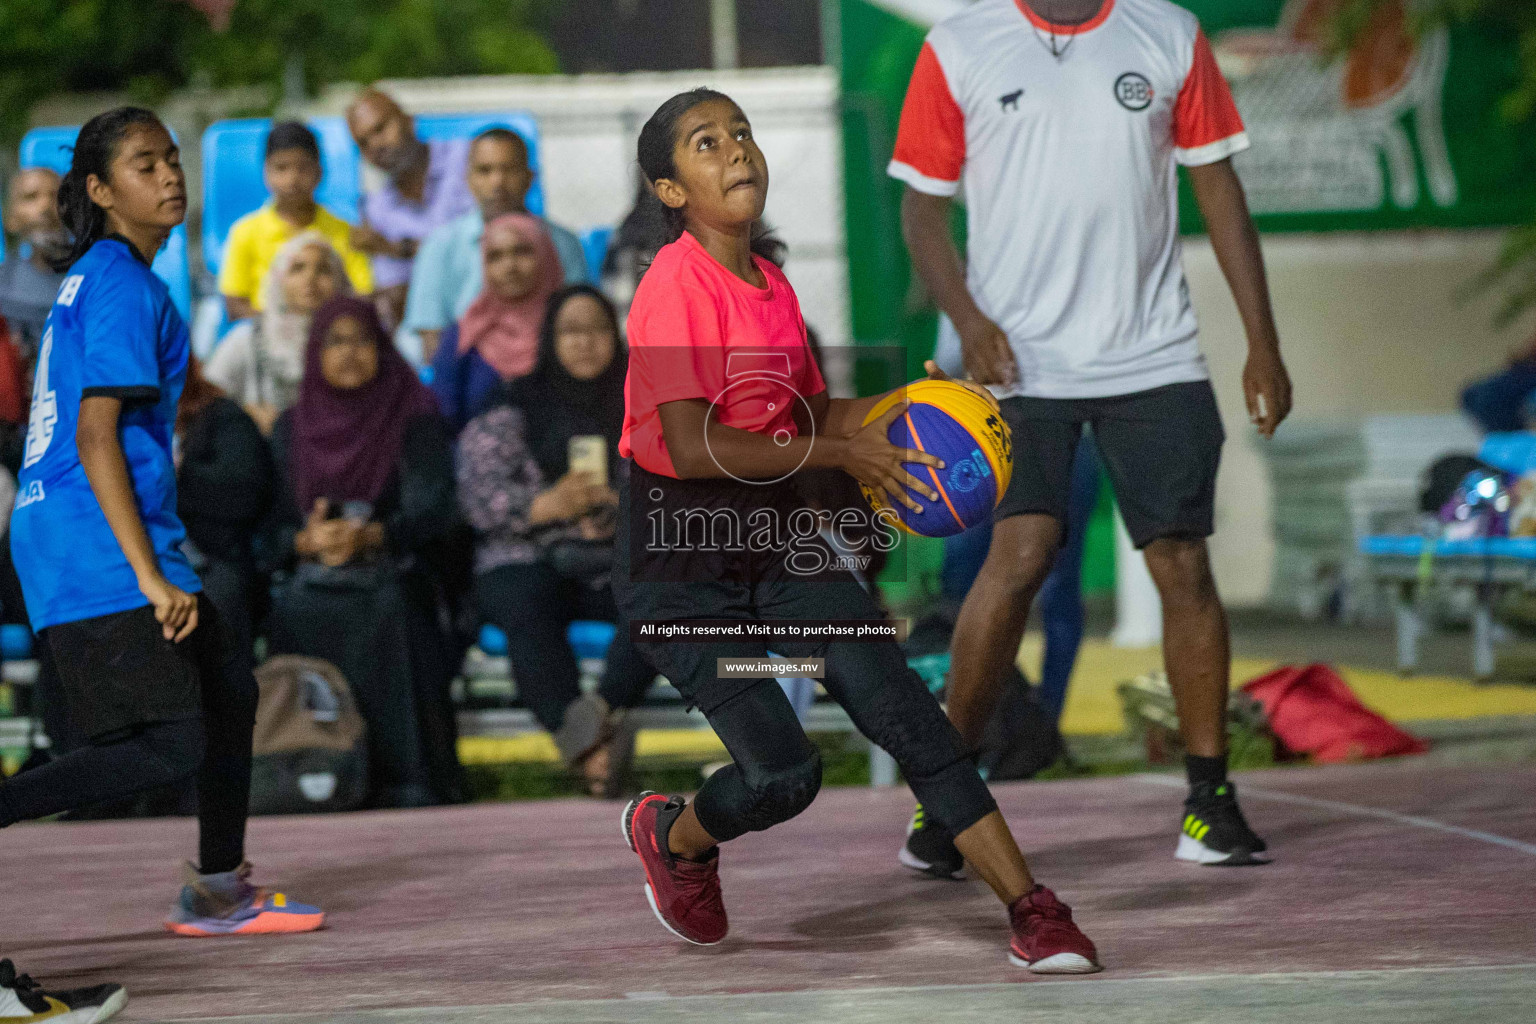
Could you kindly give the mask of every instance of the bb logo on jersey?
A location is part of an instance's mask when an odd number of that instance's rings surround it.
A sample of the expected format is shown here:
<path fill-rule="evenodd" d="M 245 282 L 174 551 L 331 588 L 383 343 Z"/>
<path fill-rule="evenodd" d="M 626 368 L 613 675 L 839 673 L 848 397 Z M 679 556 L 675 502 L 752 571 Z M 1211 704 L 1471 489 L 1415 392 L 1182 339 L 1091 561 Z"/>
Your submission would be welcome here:
<path fill-rule="evenodd" d="M 1151 82 L 1144 76 L 1135 72 L 1128 72 L 1121 75 L 1114 84 L 1114 93 L 1117 100 L 1125 109 L 1136 112 L 1148 109 L 1155 95 Z"/>

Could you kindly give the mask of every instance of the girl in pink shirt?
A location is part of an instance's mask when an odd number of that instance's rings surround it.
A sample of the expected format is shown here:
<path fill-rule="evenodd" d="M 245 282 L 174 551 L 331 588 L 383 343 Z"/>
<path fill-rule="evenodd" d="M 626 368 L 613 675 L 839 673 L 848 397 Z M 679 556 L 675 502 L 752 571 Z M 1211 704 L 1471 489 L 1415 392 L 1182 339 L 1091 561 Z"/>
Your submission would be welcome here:
<path fill-rule="evenodd" d="M 690 943 L 717 944 L 728 931 L 718 872 L 719 844 L 787 820 L 806 808 L 820 789 L 821 761 L 774 676 L 767 669 L 732 672 L 718 659 L 825 658 L 824 685 L 865 735 L 892 755 L 927 812 L 955 835 L 958 847 L 1010 911 L 1012 963 L 1044 974 L 1098 971 L 1096 951 L 1055 895 L 1035 881 L 959 737 L 893 640 L 853 642 L 786 632 L 766 641 L 759 630 L 884 620 L 883 612 L 817 536 L 821 521 L 798 497 L 793 476 L 800 468 L 838 469 L 916 510 L 908 489 L 935 496 L 904 464 L 943 467 L 935 456 L 890 445 L 886 431 L 905 403 L 865 427 L 862 420 L 881 397 L 831 400 L 808 348 L 797 298 L 756 229 L 766 203 L 768 168 L 744 113 L 725 95 L 703 88 L 675 96 L 659 108 L 640 133 L 639 163 L 677 234 L 645 272 L 630 312 L 625 426 L 618 450 L 625 460 L 614 586 L 642 651 L 708 719 L 734 760 L 709 778 L 694 800 L 644 793 L 623 812 L 625 834 L 645 870 L 649 903 L 665 927 Z M 707 638 L 662 643 L 659 630 L 711 631 Z"/>

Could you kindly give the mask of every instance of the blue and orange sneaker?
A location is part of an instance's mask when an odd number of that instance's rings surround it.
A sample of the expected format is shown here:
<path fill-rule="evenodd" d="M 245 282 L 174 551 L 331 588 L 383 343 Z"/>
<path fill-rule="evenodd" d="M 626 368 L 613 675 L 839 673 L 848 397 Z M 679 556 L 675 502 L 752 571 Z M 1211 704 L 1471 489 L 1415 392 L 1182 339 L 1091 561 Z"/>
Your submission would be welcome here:
<path fill-rule="evenodd" d="M 235 871 L 202 875 L 189 863 L 184 870 L 185 883 L 165 925 L 167 930 L 181 936 L 204 937 L 228 935 L 278 934 L 316 931 L 324 925 L 325 915 L 319 908 L 293 901 L 281 893 L 268 892 L 247 882 L 253 868 L 245 862 Z"/>

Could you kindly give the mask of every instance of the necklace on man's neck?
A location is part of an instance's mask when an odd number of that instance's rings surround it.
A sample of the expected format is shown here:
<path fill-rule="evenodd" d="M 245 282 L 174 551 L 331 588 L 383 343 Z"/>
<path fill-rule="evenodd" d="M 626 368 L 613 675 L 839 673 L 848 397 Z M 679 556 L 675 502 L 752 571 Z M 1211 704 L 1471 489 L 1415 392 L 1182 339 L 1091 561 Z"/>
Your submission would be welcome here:
<path fill-rule="evenodd" d="M 1068 34 L 1063 44 L 1055 29 L 1059 23 L 1056 16 L 1055 5 L 1051 0 L 1035 0 L 1045 9 L 1042 11 L 1031 4 L 1031 9 L 1042 15 L 1048 26 L 1048 34 L 1042 33 L 1033 18 L 1027 18 L 1036 37 L 1058 61 L 1063 60 L 1077 38 L 1077 32 Z M 1092 15 L 1083 21 L 1091 20 Z"/>

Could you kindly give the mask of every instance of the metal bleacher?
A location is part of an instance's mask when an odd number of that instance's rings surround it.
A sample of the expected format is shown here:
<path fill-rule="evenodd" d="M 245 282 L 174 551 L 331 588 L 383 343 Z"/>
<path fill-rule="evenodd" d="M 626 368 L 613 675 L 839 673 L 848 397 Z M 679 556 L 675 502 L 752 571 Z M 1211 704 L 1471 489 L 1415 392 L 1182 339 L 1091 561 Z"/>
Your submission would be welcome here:
<path fill-rule="evenodd" d="M 468 703 L 476 703 L 471 695 L 477 687 L 497 693 L 506 701 L 502 707 L 473 707 L 459 712 L 459 724 L 461 737 L 511 737 L 543 730 L 526 709 L 511 704 L 516 689 L 506 662 L 506 637 L 499 628 L 488 625 L 481 627 L 477 645 L 466 658 L 463 682 Z M 642 729 L 709 730 L 709 725 L 700 712 L 686 710 L 677 692 L 663 678 L 657 678 L 645 703 L 634 712 Z M 587 677 L 601 675 L 602 661 L 616 628 L 608 622 L 578 621 L 572 623 L 567 635 Z M 802 724 L 810 732 L 851 733 L 855 728 L 843 708 L 823 695 L 802 716 Z M 910 657 L 908 663 L 934 693 L 942 688 L 950 665 L 948 652 Z M 871 786 L 888 786 L 896 783 L 898 768 L 886 752 L 871 746 Z"/>

